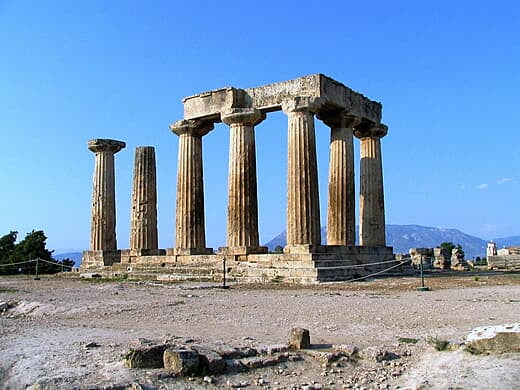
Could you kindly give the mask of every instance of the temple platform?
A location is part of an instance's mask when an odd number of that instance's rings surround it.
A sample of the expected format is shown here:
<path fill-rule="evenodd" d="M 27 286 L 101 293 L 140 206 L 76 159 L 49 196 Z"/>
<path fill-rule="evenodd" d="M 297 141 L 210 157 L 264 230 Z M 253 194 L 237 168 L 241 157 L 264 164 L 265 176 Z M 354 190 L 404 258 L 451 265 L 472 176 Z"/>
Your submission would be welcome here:
<path fill-rule="evenodd" d="M 96 273 L 104 277 L 119 277 L 124 276 L 132 279 L 168 281 L 193 281 L 222 282 L 225 274 L 226 280 L 231 283 L 272 283 L 311 284 L 352 280 L 379 273 L 387 275 L 406 274 L 414 271 L 407 262 L 396 261 L 391 247 L 368 247 L 354 246 L 350 247 L 335 247 L 335 252 L 317 253 L 282 253 L 231 255 L 216 254 L 206 255 L 132 255 L 124 251 L 112 251 L 107 254 L 102 251 L 84 251 L 80 273 Z"/>

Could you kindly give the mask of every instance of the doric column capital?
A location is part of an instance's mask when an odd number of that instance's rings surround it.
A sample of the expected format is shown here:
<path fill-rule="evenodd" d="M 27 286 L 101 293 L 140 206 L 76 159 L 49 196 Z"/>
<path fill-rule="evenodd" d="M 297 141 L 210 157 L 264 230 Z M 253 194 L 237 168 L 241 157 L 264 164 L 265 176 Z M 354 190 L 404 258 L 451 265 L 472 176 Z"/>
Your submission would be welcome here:
<path fill-rule="evenodd" d="M 380 124 L 366 125 L 364 123 L 358 126 L 357 126 L 353 134 L 358 138 L 372 137 L 373 138 L 381 138 L 386 135 L 388 131 L 388 127 L 384 124 Z"/>
<path fill-rule="evenodd" d="M 314 113 L 320 112 L 319 111 L 325 102 L 324 98 L 308 97 L 295 97 L 295 98 L 284 100 L 281 105 L 282 109 L 285 113 L 294 112 L 299 112 L 306 111 Z"/>
<path fill-rule="evenodd" d="M 248 126 L 255 126 L 264 120 L 266 117 L 265 113 L 262 113 L 260 110 L 252 108 L 234 108 L 227 111 L 221 112 L 221 121 L 229 125 L 239 123 Z"/>
<path fill-rule="evenodd" d="M 88 141 L 88 149 L 95 153 L 102 152 L 110 152 L 114 154 L 118 152 L 122 149 L 126 147 L 126 143 L 121 141 L 114 140 L 108 139 L 93 139 Z"/>
<path fill-rule="evenodd" d="M 190 134 L 196 136 L 203 136 L 205 135 L 214 128 L 214 124 L 212 122 L 199 120 L 181 120 L 176 122 L 169 126 L 171 131 L 179 136 L 183 134 Z"/>
<path fill-rule="evenodd" d="M 317 114 L 318 119 L 322 120 L 325 124 L 331 128 L 354 128 L 362 122 L 361 118 L 350 114 L 346 111 L 342 110 L 343 111 L 333 111 L 321 112 Z"/>

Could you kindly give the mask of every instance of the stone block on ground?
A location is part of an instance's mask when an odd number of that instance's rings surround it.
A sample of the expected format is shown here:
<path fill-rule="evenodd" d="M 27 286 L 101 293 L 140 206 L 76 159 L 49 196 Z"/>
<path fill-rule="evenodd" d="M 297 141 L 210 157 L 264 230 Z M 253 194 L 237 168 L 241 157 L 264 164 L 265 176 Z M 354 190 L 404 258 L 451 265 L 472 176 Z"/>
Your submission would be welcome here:
<path fill-rule="evenodd" d="M 226 371 L 231 372 L 238 372 L 243 371 L 247 369 L 239 359 L 226 359 L 225 361 L 226 367 Z"/>
<path fill-rule="evenodd" d="M 359 348 L 355 346 L 351 345 L 342 344 L 339 344 L 331 346 L 334 350 L 342 352 L 346 354 L 346 356 L 350 357 L 354 357 L 358 354 L 359 350 Z"/>
<path fill-rule="evenodd" d="M 189 349 L 177 349 L 169 348 L 164 351 L 163 358 L 164 368 L 176 374 L 181 375 L 191 375 L 196 374 L 199 368 L 199 364 L 200 362 L 198 353 L 196 351 Z"/>
<path fill-rule="evenodd" d="M 508 353 L 516 353 L 520 352 L 520 323 L 506 325 L 486 326 L 476 328 L 466 337 L 466 344 L 470 351 L 477 353 L 493 353 L 497 354 Z"/>
<path fill-rule="evenodd" d="M 388 361 L 391 360 L 398 359 L 400 356 L 392 352 L 390 352 L 382 348 L 378 347 L 367 347 L 359 352 L 359 356 L 364 359 L 369 360 L 376 362 Z"/>
<path fill-rule="evenodd" d="M 300 328 L 293 328 L 290 333 L 290 337 L 289 344 L 290 347 L 296 349 L 306 349 L 310 348 L 310 334 L 308 329 Z"/>
<path fill-rule="evenodd" d="M 163 368 L 163 355 L 165 350 L 170 347 L 170 345 L 164 344 L 162 345 L 144 346 L 130 349 L 125 358 L 125 364 L 130 368 Z"/>
<path fill-rule="evenodd" d="M 208 348 L 203 347 L 199 346 L 193 346 L 193 349 L 196 350 L 199 355 L 199 371 L 204 374 L 217 374 L 222 373 L 226 370 L 226 366 L 225 361 L 218 353 Z"/>

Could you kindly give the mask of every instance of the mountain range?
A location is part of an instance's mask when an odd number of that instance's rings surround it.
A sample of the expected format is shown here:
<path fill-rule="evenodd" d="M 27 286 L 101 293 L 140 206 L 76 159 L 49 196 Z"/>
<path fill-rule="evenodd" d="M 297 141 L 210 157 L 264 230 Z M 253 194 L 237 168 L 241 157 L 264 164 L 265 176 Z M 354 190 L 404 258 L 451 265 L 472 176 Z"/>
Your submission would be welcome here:
<path fill-rule="evenodd" d="M 386 240 L 388 246 L 393 246 L 395 253 L 408 253 L 410 248 L 430 247 L 436 247 L 445 242 L 451 242 L 455 244 L 460 244 L 465 252 L 466 258 L 483 257 L 486 253 L 487 241 L 480 238 L 467 234 L 456 229 L 450 229 L 430 227 L 415 225 L 392 225 L 390 224 L 386 226 Z M 497 248 L 520 245 L 520 236 L 514 236 L 510 237 L 493 239 L 497 244 Z M 286 233 L 284 231 L 265 244 L 272 251 L 277 246 L 286 246 Z M 326 235 L 326 228 L 323 227 L 321 233 L 322 239 L 322 243 L 325 243 Z M 356 237 L 358 234 L 358 227 L 356 227 Z"/>
<path fill-rule="evenodd" d="M 486 254 L 486 249 L 487 241 L 477 237 L 467 234 L 456 229 L 450 229 L 430 227 L 415 225 L 392 225 L 386 225 L 386 237 L 387 245 L 394 247 L 394 253 L 408 253 L 410 248 L 432 247 L 436 247 L 445 242 L 451 242 L 454 244 L 460 244 L 465 252 L 466 258 L 484 257 Z M 497 243 L 498 248 L 513 246 L 520 246 L 520 236 L 509 236 L 511 237 L 497 238 L 491 240 Z M 81 264 L 82 252 L 67 252 L 53 255 L 55 259 L 60 260 L 68 258 L 74 261 L 77 267 Z M 286 246 L 286 233 L 284 231 L 265 244 L 272 252 L 277 246 Z M 326 228 L 323 227 L 321 233 L 323 243 L 325 242 L 326 236 Z M 356 236 L 359 231 L 356 227 Z"/>

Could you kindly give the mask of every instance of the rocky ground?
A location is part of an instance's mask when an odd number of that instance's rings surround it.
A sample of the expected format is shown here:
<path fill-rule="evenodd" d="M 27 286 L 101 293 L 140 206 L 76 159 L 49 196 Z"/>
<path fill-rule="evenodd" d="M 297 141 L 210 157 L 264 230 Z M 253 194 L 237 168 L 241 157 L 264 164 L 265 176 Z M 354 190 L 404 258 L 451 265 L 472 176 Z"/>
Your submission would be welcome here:
<path fill-rule="evenodd" d="M 477 277 L 460 274 L 427 278 L 427 283 L 434 291 L 417 292 L 418 278 L 386 278 L 365 282 L 328 284 L 309 287 L 282 286 L 235 286 L 223 290 L 214 285 L 197 283 L 163 284 L 149 282 L 82 280 L 67 278 L 43 277 L 38 281 L 27 278 L 0 277 L 0 387 L 8 389 L 32 388 L 37 389 L 156 389 L 238 388 L 263 389 L 375 389 L 520 388 L 520 354 L 472 355 L 460 347 L 469 331 L 478 326 L 520 322 L 520 274 L 490 274 Z M 265 351 L 250 359 L 259 359 L 258 368 L 220 374 L 176 378 L 163 369 L 129 369 L 123 362 L 123 356 L 136 345 L 159 344 L 166 341 L 184 346 L 197 345 L 205 348 Z M 313 347 L 311 351 L 272 351 L 287 342 L 292 327 L 309 328 Z M 338 344 L 348 352 L 338 355 Z M 446 351 L 436 351 L 435 346 L 445 347 Z"/>

